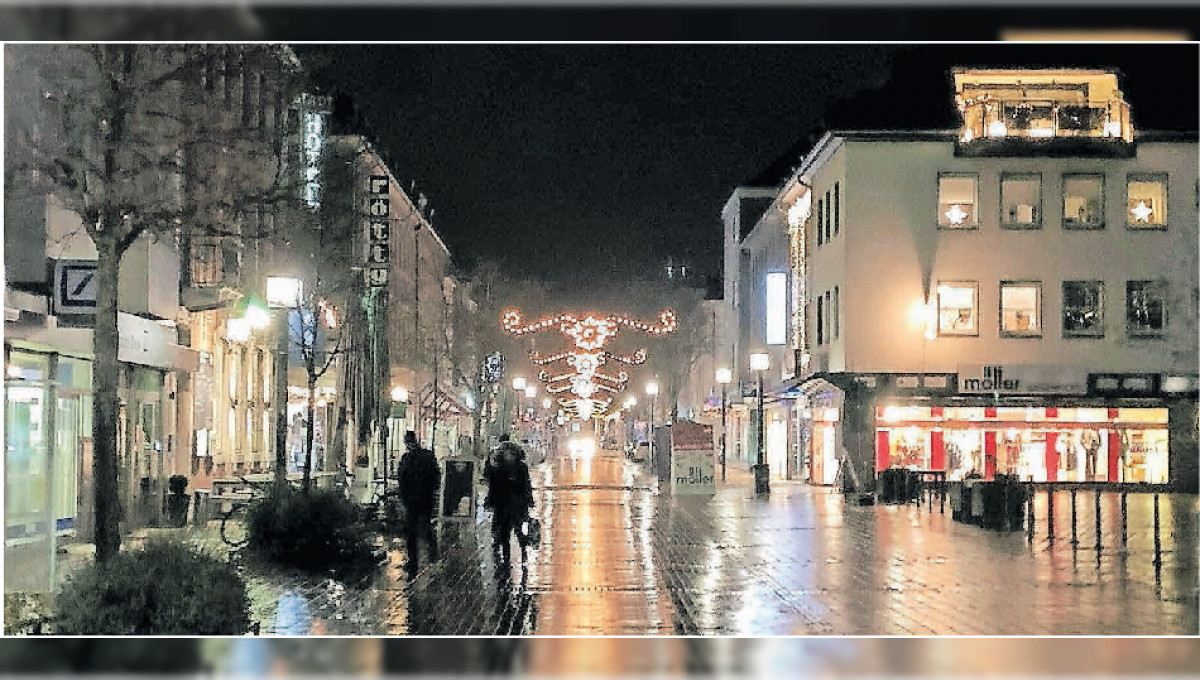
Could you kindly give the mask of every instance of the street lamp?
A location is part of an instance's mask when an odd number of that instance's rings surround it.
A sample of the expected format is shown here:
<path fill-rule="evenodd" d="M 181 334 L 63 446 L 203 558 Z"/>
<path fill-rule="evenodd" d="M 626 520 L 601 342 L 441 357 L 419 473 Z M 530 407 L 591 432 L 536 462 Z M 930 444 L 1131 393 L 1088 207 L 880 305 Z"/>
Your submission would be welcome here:
<path fill-rule="evenodd" d="M 727 386 L 731 382 L 732 376 L 731 370 L 727 368 L 719 368 L 716 372 L 716 380 L 721 386 L 721 451 L 720 455 L 721 475 L 722 482 L 726 481 L 727 411 Z"/>
<path fill-rule="evenodd" d="M 656 398 L 659 392 L 659 385 L 653 381 L 646 384 L 645 389 L 646 394 L 651 397 L 651 407 L 649 423 L 649 455 L 652 465 L 655 464 L 654 429 L 655 414 L 656 408 Z"/>
<path fill-rule="evenodd" d="M 273 396 L 271 401 L 275 410 L 275 466 L 274 481 L 277 491 L 283 491 L 287 485 L 287 459 L 286 455 L 288 427 L 287 418 L 287 401 L 288 343 L 289 337 L 288 310 L 299 307 L 303 292 L 303 282 L 298 278 L 282 276 L 267 276 L 266 281 L 266 302 L 268 307 L 281 310 L 278 314 L 276 333 L 276 351 L 273 371 L 275 383 Z"/>
<path fill-rule="evenodd" d="M 402 386 L 397 386 L 392 388 L 390 395 L 392 403 L 389 416 L 392 423 L 392 428 L 396 429 L 397 423 L 402 423 L 406 417 L 409 394 L 408 390 Z M 383 473 L 384 489 L 387 490 L 389 475 L 389 447 L 385 446 L 383 452 Z M 400 432 L 392 432 L 391 438 L 393 442 L 400 440 Z"/>
<path fill-rule="evenodd" d="M 757 419 L 757 463 L 755 467 L 755 487 L 756 493 L 769 493 L 769 469 L 764 458 L 764 397 L 763 374 L 769 367 L 769 356 L 765 353 L 751 353 L 749 360 L 750 369 L 757 374 L 757 396 L 758 400 Z"/>
<path fill-rule="evenodd" d="M 524 391 L 526 398 L 532 399 L 536 398 L 537 394 L 537 389 L 536 385 L 528 385 Z"/>

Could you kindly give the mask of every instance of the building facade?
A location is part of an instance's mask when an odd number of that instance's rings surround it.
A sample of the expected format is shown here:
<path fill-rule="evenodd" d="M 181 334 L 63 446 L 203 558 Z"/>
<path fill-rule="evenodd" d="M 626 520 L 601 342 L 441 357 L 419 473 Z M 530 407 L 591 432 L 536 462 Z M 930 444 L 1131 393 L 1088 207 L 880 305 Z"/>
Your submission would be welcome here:
<path fill-rule="evenodd" d="M 791 262 L 787 304 L 797 377 L 774 382 L 768 393 L 795 397 L 792 416 L 799 433 L 796 461 L 814 483 L 871 488 L 876 472 L 891 467 L 944 471 L 950 479 L 1005 474 L 1036 482 L 1157 485 L 1194 492 L 1196 485 L 1198 309 L 1196 226 L 1199 195 L 1196 136 L 1135 130 L 1115 74 L 1099 71 L 1047 71 L 960 71 L 954 75 L 963 127 L 948 131 L 828 132 L 778 191 L 759 228 L 778 220 L 789 226 Z"/>

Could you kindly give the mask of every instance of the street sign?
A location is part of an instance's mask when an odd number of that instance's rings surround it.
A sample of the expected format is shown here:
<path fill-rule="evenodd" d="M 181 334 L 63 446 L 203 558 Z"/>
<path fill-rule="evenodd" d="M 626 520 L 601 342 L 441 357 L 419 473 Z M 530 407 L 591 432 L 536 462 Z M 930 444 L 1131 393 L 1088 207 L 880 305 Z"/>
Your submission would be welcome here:
<path fill-rule="evenodd" d="M 691 494 L 715 494 L 715 477 L 714 462 L 716 453 L 712 450 L 675 450 L 671 452 L 671 492 L 676 495 Z"/>
<path fill-rule="evenodd" d="M 53 302 L 55 314 L 95 314 L 97 283 L 95 277 L 97 265 L 95 260 L 58 260 L 55 265 Z"/>

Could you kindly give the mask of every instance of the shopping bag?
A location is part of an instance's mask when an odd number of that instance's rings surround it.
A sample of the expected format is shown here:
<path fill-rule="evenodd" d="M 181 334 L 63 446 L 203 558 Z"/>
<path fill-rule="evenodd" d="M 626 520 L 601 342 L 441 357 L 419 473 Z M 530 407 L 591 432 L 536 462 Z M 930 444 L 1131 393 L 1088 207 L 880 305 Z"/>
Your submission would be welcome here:
<path fill-rule="evenodd" d="M 535 546 L 539 545 L 541 540 L 541 532 L 540 521 L 535 517 L 530 517 L 523 523 L 521 533 L 523 545 L 528 546 L 532 545 Z"/>

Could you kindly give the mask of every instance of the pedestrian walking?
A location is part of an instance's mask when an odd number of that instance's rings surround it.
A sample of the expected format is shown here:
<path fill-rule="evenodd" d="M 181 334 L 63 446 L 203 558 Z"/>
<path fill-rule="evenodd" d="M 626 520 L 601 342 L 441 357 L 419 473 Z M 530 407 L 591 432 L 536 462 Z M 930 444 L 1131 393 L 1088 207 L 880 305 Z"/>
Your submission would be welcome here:
<path fill-rule="evenodd" d="M 534 505 L 531 481 L 524 450 L 516 444 L 510 441 L 508 435 L 501 435 L 499 445 L 490 454 L 484 469 L 484 478 L 489 485 L 484 507 L 493 510 L 493 524 L 494 552 L 503 564 L 511 563 L 511 541 L 514 531 L 519 532 L 521 527 L 529 519 L 529 509 Z M 526 557 L 526 545 L 523 539 L 520 543 L 522 564 Z"/>
<path fill-rule="evenodd" d="M 437 539 L 432 525 L 437 491 L 440 481 L 440 470 L 433 452 L 420 446 L 413 431 L 407 431 L 404 438 L 406 449 L 399 462 L 397 473 L 401 498 L 405 508 L 405 533 L 408 558 L 406 567 L 411 576 L 419 569 L 419 552 L 418 537 L 422 536 L 427 542 L 430 559 L 437 560 Z"/>

